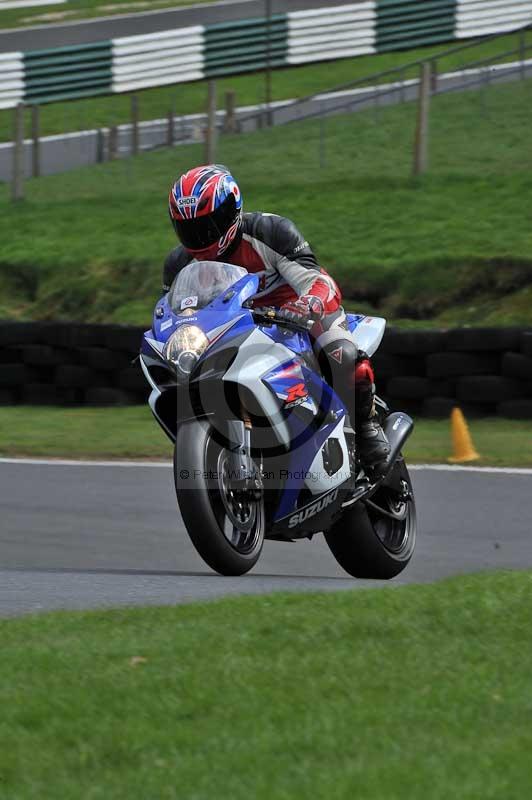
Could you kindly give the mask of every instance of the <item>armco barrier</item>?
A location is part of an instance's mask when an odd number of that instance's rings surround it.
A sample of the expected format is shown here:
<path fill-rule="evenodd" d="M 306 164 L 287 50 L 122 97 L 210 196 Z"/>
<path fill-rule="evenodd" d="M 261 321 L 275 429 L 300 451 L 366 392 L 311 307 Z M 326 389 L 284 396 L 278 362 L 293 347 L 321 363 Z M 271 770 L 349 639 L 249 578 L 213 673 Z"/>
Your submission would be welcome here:
<path fill-rule="evenodd" d="M 270 23 L 264 18 L 248 19 L 236 22 L 214 24 L 205 28 L 205 69 L 207 78 L 263 69 L 268 61 L 272 67 L 286 65 L 287 39 L 287 19 L 285 14 L 271 16 Z"/>
<path fill-rule="evenodd" d="M 205 39 L 203 26 L 190 26 L 192 27 L 171 30 L 140 36 L 133 36 L 114 39 L 112 43 L 112 91 L 116 93 L 133 91 L 160 85 L 204 79 L 204 60 Z"/>
<path fill-rule="evenodd" d="M 530 23 L 532 14 L 531 3 L 527 0 L 457 0 L 455 32 L 455 38 L 459 39 L 510 31 Z"/>
<path fill-rule="evenodd" d="M 374 359 L 379 391 L 393 408 L 399 408 L 417 415 L 447 416 L 454 405 L 460 405 L 468 415 L 499 415 L 532 419 L 532 330 L 490 328 L 414 331 L 388 329 L 382 345 Z M 146 402 L 149 390 L 138 364 L 134 362 L 144 328 L 113 325 L 93 325 L 61 323 L 6 323 L 0 323 L 0 404 L 116 405 Z"/>
<path fill-rule="evenodd" d="M 52 50 L 39 50 L 24 53 L 25 93 L 25 103 L 41 103 L 110 93 L 112 81 L 112 50 L 110 40 L 98 43 L 57 48 Z"/>
<path fill-rule="evenodd" d="M 454 35 L 456 0 L 426 0 L 417 3 L 410 0 L 378 0 L 377 29 L 377 52 L 416 47 L 428 44 L 435 44 L 452 40 Z"/>
<path fill-rule="evenodd" d="M 6 108 L 13 107 L 23 100 L 25 83 L 24 72 L 23 53 L 8 53 L 6 54 L 0 54 L 0 110 Z"/>
<path fill-rule="evenodd" d="M 0 55 L 0 109 L 16 106 L 19 102 L 42 103 L 104 94 L 135 91 L 147 88 L 255 71 L 267 66 L 278 67 L 338 59 L 366 54 L 411 48 L 515 30 L 532 23 L 532 0 L 361 0 L 351 3 L 273 15 L 270 19 L 259 17 L 224 23 L 195 26 L 83 45 Z"/>
<path fill-rule="evenodd" d="M 292 64 L 299 64 L 326 59 L 350 57 L 376 52 L 375 33 L 376 8 L 374 2 L 363 2 L 359 4 L 288 13 L 288 44 L 287 63 Z"/>

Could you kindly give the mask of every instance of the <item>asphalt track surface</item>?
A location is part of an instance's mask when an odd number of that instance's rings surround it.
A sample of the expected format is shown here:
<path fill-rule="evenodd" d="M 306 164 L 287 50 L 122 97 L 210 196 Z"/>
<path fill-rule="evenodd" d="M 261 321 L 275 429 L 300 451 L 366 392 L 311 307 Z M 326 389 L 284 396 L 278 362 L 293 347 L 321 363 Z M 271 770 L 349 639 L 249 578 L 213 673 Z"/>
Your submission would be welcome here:
<path fill-rule="evenodd" d="M 184 27 L 234 21 L 242 19 L 265 16 L 266 0 L 224 0 L 226 1 L 196 5 L 191 2 L 189 6 L 178 9 L 136 13 L 131 15 L 111 16 L 86 21 L 68 22 L 62 24 L 0 31 L 0 53 L 39 49 L 79 44 Z M 324 7 L 324 0 L 272 0 L 272 14 Z M 334 0 L 334 6 L 348 4 L 350 0 Z M 28 16 L 37 16 L 38 10 L 28 9 Z"/>
<path fill-rule="evenodd" d="M 261 558 L 251 574 L 236 579 L 217 576 L 202 562 L 191 545 L 176 507 L 172 471 L 168 466 L 56 464 L 1 461 L 0 466 L 0 617 L 57 609 L 75 609 L 130 605 L 169 605 L 230 595 L 279 591 L 325 591 L 361 588 L 380 584 L 349 578 L 337 565 L 321 536 L 295 543 L 266 542 Z M 418 504 L 419 536 L 417 549 L 409 567 L 392 584 L 428 582 L 456 574 L 496 568 L 532 568 L 532 470 L 515 471 L 443 470 L 419 467 L 412 474 Z"/>

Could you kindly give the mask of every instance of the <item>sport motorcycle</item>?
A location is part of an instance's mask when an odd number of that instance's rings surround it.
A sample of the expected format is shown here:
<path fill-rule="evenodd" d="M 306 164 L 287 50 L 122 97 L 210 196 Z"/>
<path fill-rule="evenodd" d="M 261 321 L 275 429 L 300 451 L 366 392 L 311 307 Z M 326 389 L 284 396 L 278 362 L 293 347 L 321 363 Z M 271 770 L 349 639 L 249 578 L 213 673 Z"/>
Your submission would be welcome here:
<path fill-rule="evenodd" d="M 416 536 L 416 508 L 410 477 L 401 450 L 413 427 L 412 418 L 400 411 L 391 412 L 383 400 L 376 397 L 376 410 L 390 444 L 390 455 L 377 476 L 364 468 L 357 451 L 357 434 L 341 399 L 323 375 L 312 348 L 308 322 L 287 321 L 276 308 L 253 308 L 253 299 L 259 290 L 259 277 L 236 265 L 194 261 L 179 272 L 168 293 L 155 304 L 152 328 L 143 335 L 139 362 L 151 389 L 149 404 L 153 415 L 174 446 L 174 476 L 178 504 L 186 529 L 199 555 L 213 569 L 222 575 L 240 575 L 249 571 L 258 561 L 265 539 L 292 542 L 322 533 L 334 557 L 345 571 L 357 578 L 391 579 L 401 572 L 412 558 Z M 386 322 L 381 318 L 347 314 L 348 326 L 360 351 L 372 357 L 383 338 Z"/>

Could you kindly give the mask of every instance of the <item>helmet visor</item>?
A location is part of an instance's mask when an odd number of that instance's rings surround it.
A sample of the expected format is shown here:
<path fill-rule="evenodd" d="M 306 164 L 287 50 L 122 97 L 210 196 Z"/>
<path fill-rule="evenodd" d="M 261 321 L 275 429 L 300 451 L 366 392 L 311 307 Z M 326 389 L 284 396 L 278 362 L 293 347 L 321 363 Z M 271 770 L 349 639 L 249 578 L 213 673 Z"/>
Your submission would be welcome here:
<path fill-rule="evenodd" d="M 187 248 L 193 250 L 200 250 L 208 247 L 224 236 L 235 221 L 237 212 L 235 199 L 232 193 L 220 207 L 210 214 L 184 220 L 172 218 L 176 233 L 183 245 Z"/>

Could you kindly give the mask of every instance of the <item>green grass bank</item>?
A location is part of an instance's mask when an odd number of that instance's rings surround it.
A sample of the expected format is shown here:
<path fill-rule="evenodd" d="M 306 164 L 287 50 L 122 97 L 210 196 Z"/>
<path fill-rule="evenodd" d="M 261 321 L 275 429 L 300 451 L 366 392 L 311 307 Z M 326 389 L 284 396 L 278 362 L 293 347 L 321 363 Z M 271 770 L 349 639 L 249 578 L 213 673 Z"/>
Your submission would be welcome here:
<path fill-rule="evenodd" d="M 410 178 L 416 111 L 411 104 L 327 119 L 324 127 L 314 120 L 220 140 L 218 159 L 230 165 L 241 183 L 247 210 L 264 209 L 292 217 L 307 236 L 322 263 L 340 282 L 349 308 L 382 314 L 398 324 L 479 325 L 529 324 L 532 320 L 532 221 L 527 200 L 532 190 L 532 160 L 529 134 L 532 121 L 532 80 L 472 92 L 435 97 L 431 115 L 430 173 L 420 181 Z M 162 260 L 176 242 L 166 216 L 167 191 L 172 180 L 183 170 L 204 160 L 203 147 L 192 145 L 27 182 L 27 200 L 14 205 L 8 202 L 7 187 L 0 187 L 0 241 L 0 316 L 23 319 L 49 318 L 146 323 L 160 290 Z"/>
<path fill-rule="evenodd" d="M 412 50 L 378 54 L 274 70 L 272 74 L 271 92 L 273 100 L 283 100 L 328 90 L 337 85 L 368 78 L 365 82 L 374 83 L 373 74 L 423 59 L 436 57 L 440 53 L 461 46 L 452 42 L 447 45 L 419 48 Z M 46 135 L 128 123 L 131 118 L 131 95 L 115 95 L 48 104 L 41 107 L 41 134 Z M 207 83 L 202 81 L 138 91 L 139 113 L 141 120 L 165 118 L 171 110 L 176 116 L 204 112 L 207 106 Z M 439 73 L 460 69 L 466 63 L 476 60 L 498 58 L 501 53 L 515 51 L 519 47 L 516 35 L 499 37 L 437 59 Z M 260 104 L 265 101 L 265 77 L 260 72 L 217 79 L 218 106 L 223 106 L 225 91 L 236 91 L 237 104 L 241 106 Z M 0 141 L 11 141 L 13 134 L 13 110 L 0 111 Z M 419 66 L 405 69 L 403 77 L 406 81 L 419 76 Z M 31 137 L 31 116 L 26 112 L 26 136 Z M 528 32 L 525 42 L 526 46 L 532 48 L 532 32 Z M 515 60 L 517 55 L 511 54 L 501 58 L 501 62 Z M 3 13 L 21 14 L 24 9 Z M 2 25 L 2 12 L 0 12 L 0 28 Z"/>
<path fill-rule="evenodd" d="M 143 459 L 172 459 L 172 446 L 153 418 L 147 406 L 99 409 L 91 408 L 0 407 L 0 457 L 22 456 L 78 458 Z M 489 418 L 469 420 L 470 428 L 477 450 L 482 457 L 476 464 L 499 466 L 532 467 L 532 422 Z M 448 420 L 418 419 L 405 451 L 406 459 L 411 463 L 443 463 L 451 454 L 450 424 Z"/>
<path fill-rule="evenodd" d="M 2 659 L 0 665 L 0 795 L 10 800 L 102 798 L 114 800 L 136 796 L 160 800 L 305 798 L 379 800 L 447 800 L 452 797 L 474 800 L 521 800 L 532 793 L 529 757 L 532 744 L 531 618 L 532 578 L 531 572 L 501 572 L 456 578 L 432 585 L 322 594 L 245 597 L 175 607 L 51 614 L 1 621 Z"/>

